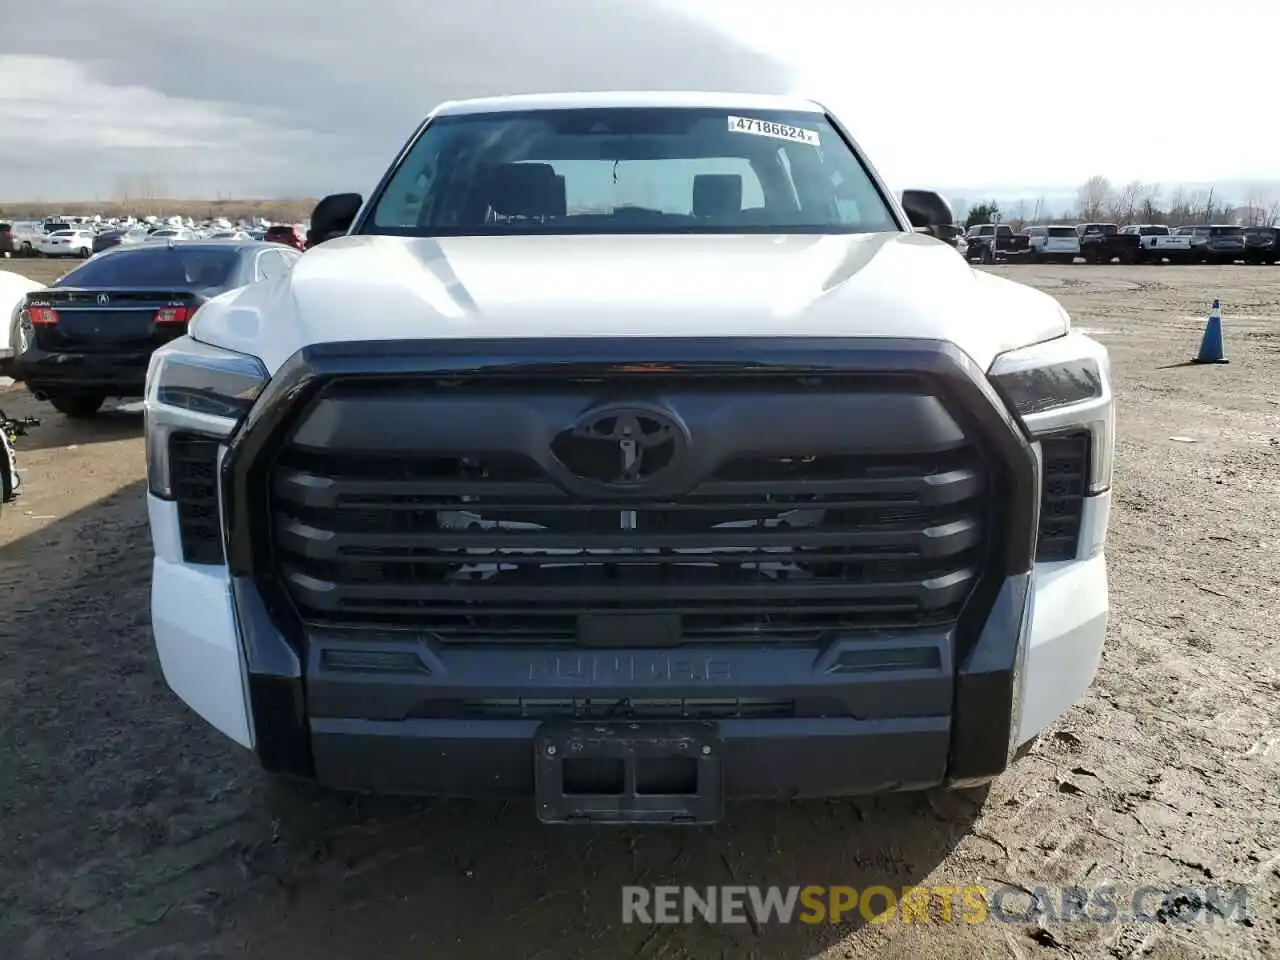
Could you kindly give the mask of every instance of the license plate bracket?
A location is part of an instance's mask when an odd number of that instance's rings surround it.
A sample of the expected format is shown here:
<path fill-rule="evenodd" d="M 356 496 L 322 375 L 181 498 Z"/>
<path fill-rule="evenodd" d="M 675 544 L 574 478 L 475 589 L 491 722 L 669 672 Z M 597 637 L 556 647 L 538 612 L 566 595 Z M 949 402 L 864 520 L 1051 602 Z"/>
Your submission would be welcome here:
<path fill-rule="evenodd" d="M 549 722 L 541 724 L 535 736 L 535 793 L 538 819 L 545 823 L 634 824 L 711 824 L 720 821 L 723 807 L 723 740 L 715 723 L 696 721 L 606 721 L 598 722 Z"/>

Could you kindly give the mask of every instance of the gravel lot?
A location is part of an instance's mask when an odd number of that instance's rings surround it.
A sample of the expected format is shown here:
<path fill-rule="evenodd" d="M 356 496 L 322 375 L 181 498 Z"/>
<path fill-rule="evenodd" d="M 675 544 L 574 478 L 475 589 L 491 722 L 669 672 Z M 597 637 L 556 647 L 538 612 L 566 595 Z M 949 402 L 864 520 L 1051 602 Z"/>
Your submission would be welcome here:
<path fill-rule="evenodd" d="M 148 631 L 149 564 L 139 415 L 112 411 L 89 425 L 73 425 L 17 388 L 0 393 L 0 407 L 46 420 L 20 447 L 30 488 L 0 521 L 0 951 L 4 958 L 286 957 L 604 957 L 967 958 L 982 957 L 1260 957 L 1280 954 L 1280 617 L 1280 268 L 1021 266 L 998 270 L 1060 296 L 1078 323 L 1111 346 L 1119 401 L 1119 447 L 1110 548 L 1114 628 L 1093 692 L 977 803 L 959 794 L 740 808 L 715 832 L 540 829 L 528 807 L 337 800 L 323 795 L 282 819 L 251 759 L 190 715 L 162 684 Z M 885 924 L 647 927 L 621 924 L 621 884 L 919 884 L 1190 886 L 1249 884 L 1248 922 Z M 1222 299 L 1230 366 L 1189 367 L 1212 298 Z M 50 264 L 8 261 L 4 267 L 50 278 Z"/>

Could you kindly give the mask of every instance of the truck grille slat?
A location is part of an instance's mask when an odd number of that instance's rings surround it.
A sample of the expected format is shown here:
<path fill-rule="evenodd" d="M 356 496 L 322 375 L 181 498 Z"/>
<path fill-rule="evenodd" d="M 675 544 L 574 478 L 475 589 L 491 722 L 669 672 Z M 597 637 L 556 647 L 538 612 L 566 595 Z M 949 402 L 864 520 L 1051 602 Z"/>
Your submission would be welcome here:
<path fill-rule="evenodd" d="M 824 602 L 811 600 L 802 602 L 709 604 L 705 602 L 681 604 L 680 610 L 685 634 L 703 641 L 738 640 L 756 634 L 780 639 L 809 638 L 839 619 L 864 623 L 898 623 L 920 611 L 914 601 L 871 599 L 855 605 L 845 601 Z M 420 604 L 414 623 L 427 630 L 433 622 L 447 626 L 447 637 L 453 641 L 472 643 L 544 643 L 561 641 L 574 635 L 582 605 L 487 603 L 481 608 L 471 604 Z M 611 607 L 607 612 L 622 618 L 669 612 L 671 606 L 665 602 L 642 604 L 631 600 L 626 607 Z M 404 616 L 403 606 L 380 607 L 371 605 L 360 608 L 366 615 Z M 946 622 L 948 615 L 945 610 L 938 618 L 918 618 L 921 625 Z"/>
<path fill-rule="evenodd" d="M 718 570 L 708 569 L 704 578 L 698 578 L 696 569 L 682 575 L 681 582 L 660 584 L 649 578 L 606 585 L 548 585 L 540 570 L 523 579 L 543 581 L 523 586 L 422 586 L 408 583 L 354 584 L 319 579 L 287 568 L 286 578 L 296 595 L 314 609 L 338 610 L 369 605 L 391 606 L 390 600 L 406 606 L 422 603 L 446 602 L 461 595 L 483 592 L 486 602 L 563 602 L 576 599 L 586 605 L 611 602 L 621 593 L 638 601 L 677 602 L 699 599 L 724 602 L 762 598 L 789 599 L 839 597 L 854 601 L 865 597 L 912 598 L 923 609 L 949 605 L 964 597 L 978 573 L 972 569 L 964 569 L 923 581 L 915 580 L 860 582 L 773 582 L 769 576 L 742 574 L 737 584 L 723 584 Z M 574 572 L 593 574 L 595 569 L 588 568 Z M 587 583 L 595 577 L 573 577 Z"/>
<path fill-rule="evenodd" d="M 450 509 L 465 497 L 500 502 L 503 512 L 534 512 L 547 509 L 578 512 L 617 510 L 616 506 L 577 502 L 546 481 L 441 481 L 423 478 L 374 480 L 348 476 L 334 477 L 301 469 L 282 470 L 275 485 L 276 496 L 298 506 L 361 511 L 401 511 Z M 964 501 L 982 491 L 982 478 L 973 468 L 963 468 L 918 476 L 783 480 L 728 480 L 707 482 L 683 500 L 647 506 L 672 511 L 704 510 L 712 503 L 726 510 L 759 509 L 762 494 L 770 504 L 789 499 L 798 503 L 817 496 L 828 498 L 823 505 L 832 509 L 873 509 L 892 502 L 935 506 Z M 434 464 L 409 461 L 396 464 L 384 463 L 387 472 L 430 470 Z"/>
<path fill-rule="evenodd" d="M 521 564 L 569 561 L 635 563 L 689 563 L 704 555 L 732 552 L 743 560 L 782 560 L 787 555 L 806 555 L 812 563 L 822 559 L 849 561 L 921 557 L 974 546 L 981 528 L 974 518 L 966 517 L 925 528 L 815 531 L 779 527 L 761 528 L 755 519 L 739 521 L 753 525 L 749 530 L 714 529 L 714 543 L 709 543 L 707 533 L 663 533 L 660 523 L 646 528 L 651 512 L 636 510 L 636 533 L 559 534 L 545 525 L 554 521 L 544 517 L 535 532 L 512 528 L 469 532 L 460 524 L 457 532 L 363 533 L 328 531 L 290 519 L 280 523 L 278 543 L 290 552 L 321 560 L 365 559 L 409 563 L 458 563 L 470 560 Z M 612 510 L 614 524 L 623 510 Z M 483 521 L 468 511 L 477 526 Z"/>

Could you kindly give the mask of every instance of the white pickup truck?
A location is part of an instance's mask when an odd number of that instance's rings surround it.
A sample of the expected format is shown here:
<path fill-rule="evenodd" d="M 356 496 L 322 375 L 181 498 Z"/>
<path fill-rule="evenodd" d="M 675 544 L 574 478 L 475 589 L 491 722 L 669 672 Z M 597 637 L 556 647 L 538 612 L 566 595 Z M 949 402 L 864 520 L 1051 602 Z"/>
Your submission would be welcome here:
<path fill-rule="evenodd" d="M 808 100 L 735 94 L 649 92 L 515 97 L 446 103 L 427 117 L 371 196 L 332 195 L 315 208 L 310 248 L 287 274 L 207 301 L 183 335 L 152 354 L 145 399 L 153 567 L 152 624 L 164 677 L 180 698 L 275 772 L 361 792 L 525 795 L 543 822 L 715 822 L 724 796 L 826 796 L 987 782 L 1091 686 L 1109 618 L 1105 552 L 1114 428 L 1108 356 L 1047 294 L 971 267 L 932 232 L 953 223 L 951 208 L 934 192 L 891 193 L 833 113 Z"/>
<path fill-rule="evenodd" d="M 43 284 L 11 271 L 0 270 L 0 377 L 9 377 L 19 338 L 19 312 L 27 294 L 44 288 Z"/>
<path fill-rule="evenodd" d="M 1192 259 L 1192 236 L 1176 234 L 1167 225 L 1157 224 L 1131 224 L 1120 229 L 1121 234 L 1137 235 L 1139 239 L 1139 248 L 1135 256 L 1138 263 L 1160 263 L 1167 259 L 1170 263 L 1187 263 Z"/>
<path fill-rule="evenodd" d="M 1074 226 L 1066 225 L 1033 225 L 1022 231 L 1028 236 L 1029 258 L 1034 262 L 1051 262 L 1072 263 L 1080 254 L 1080 244 L 1078 235 Z"/>

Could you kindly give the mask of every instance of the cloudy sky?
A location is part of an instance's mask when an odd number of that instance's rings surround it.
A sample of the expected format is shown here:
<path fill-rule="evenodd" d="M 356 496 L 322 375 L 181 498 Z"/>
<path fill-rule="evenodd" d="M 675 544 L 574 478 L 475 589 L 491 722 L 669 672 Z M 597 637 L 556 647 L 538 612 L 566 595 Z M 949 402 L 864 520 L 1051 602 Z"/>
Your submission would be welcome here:
<path fill-rule="evenodd" d="M 894 0 L 890 4 L 845 0 L 471 0 L 0 0 L 0 199 L 104 199 L 141 188 L 189 197 L 310 195 L 369 186 L 424 113 L 442 99 L 517 91 L 682 87 L 807 93 L 837 109 L 894 187 L 1076 184 L 1095 172 L 1167 183 L 1275 178 L 1280 130 L 1269 118 L 1273 54 L 1252 40 L 1280 34 L 1280 5 L 1271 0 L 965 0 Z M 987 76 L 1001 86 L 996 97 L 980 91 Z"/>

